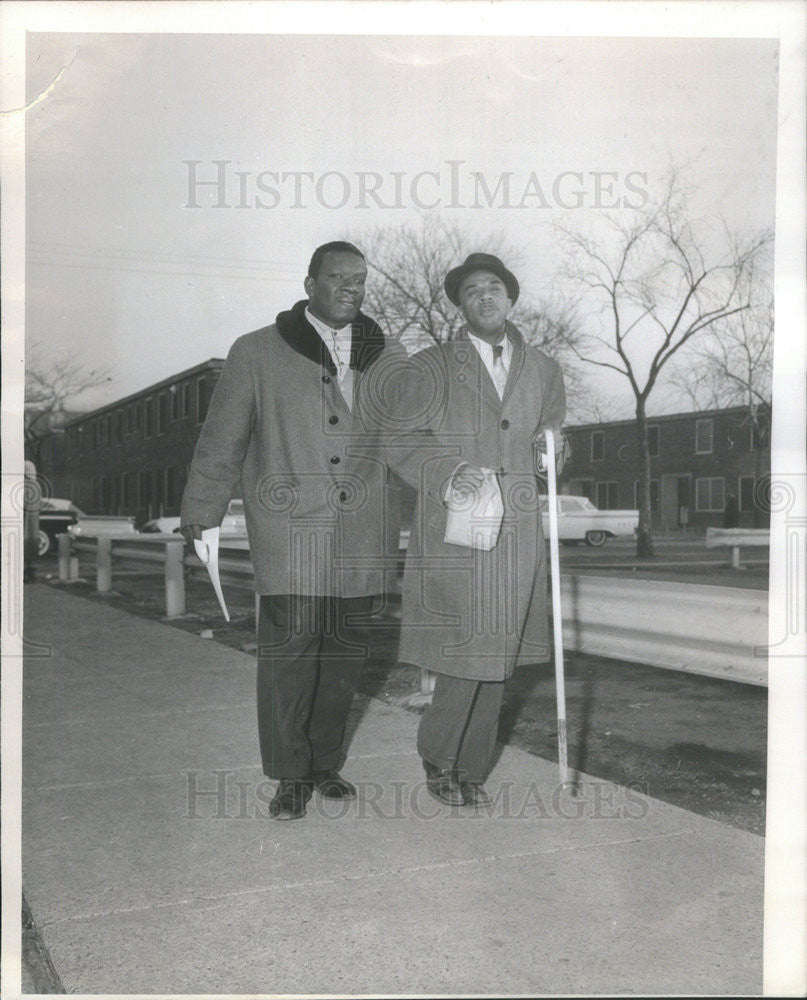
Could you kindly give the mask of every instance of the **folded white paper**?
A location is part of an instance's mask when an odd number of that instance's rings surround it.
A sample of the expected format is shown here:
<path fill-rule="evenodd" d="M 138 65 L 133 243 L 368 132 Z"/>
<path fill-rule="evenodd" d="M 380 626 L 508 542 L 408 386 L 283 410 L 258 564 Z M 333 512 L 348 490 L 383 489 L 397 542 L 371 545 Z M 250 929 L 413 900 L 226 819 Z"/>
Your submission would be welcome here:
<path fill-rule="evenodd" d="M 218 567 L 218 556 L 220 527 L 203 529 L 201 539 L 194 539 L 194 544 L 197 555 L 201 561 L 205 564 L 218 600 L 226 621 L 231 621 L 224 599 L 221 586 Z"/>
<path fill-rule="evenodd" d="M 469 495 L 450 490 L 447 499 L 448 511 L 444 543 L 464 546 L 487 551 L 493 549 L 497 543 L 503 517 L 503 503 L 497 477 L 493 469 L 482 469 L 484 476 L 483 482 L 477 491 Z"/>

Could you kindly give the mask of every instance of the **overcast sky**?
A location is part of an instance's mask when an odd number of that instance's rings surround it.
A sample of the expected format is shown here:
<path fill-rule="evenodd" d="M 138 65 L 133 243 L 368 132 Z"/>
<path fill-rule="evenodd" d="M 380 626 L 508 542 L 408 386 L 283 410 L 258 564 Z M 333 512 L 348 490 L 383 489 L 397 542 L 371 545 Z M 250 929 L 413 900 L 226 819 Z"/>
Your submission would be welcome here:
<path fill-rule="evenodd" d="M 699 214 L 724 217 L 735 230 L 773 227 L 775 191 L 777 47 L 772 40 L 600 38 L 120 34 L 30 34 L 27 55 L 27 100 L 48 92 L 27 114 L 27 339 L 45 352 L 69 350 L 111 369 L 112 382 L 81 397 L 82 406 L 97 407 L 212 357 L 223 357 L 235 337 L 270 321 L 303 294 L 302 281 L 311 251 L 319 242 L 416 219 L 420 205 L 483 236 L 500 228 L 523 256 L 517 273 L 525 292 L 548 296 L 560 262 L 552 224 L 586 225 L 609 205 L 657 192 L 669 163 L 688 164 Z M 478 171 L 492 195 L 502 172 L 510 172 L 509 207 L 500 188 L 492 208 L 471 173 Z M 222 188 L 193 183 L 222 178 Z"/>

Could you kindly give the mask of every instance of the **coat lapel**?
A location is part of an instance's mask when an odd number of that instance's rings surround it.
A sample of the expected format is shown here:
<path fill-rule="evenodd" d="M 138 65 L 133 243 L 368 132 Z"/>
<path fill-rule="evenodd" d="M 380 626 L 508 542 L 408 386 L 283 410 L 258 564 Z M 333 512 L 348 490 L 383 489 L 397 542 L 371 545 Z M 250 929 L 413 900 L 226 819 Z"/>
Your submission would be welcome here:
<path fill-rule="evenodd" d="M 467 327 L 463 325 L 454 342 L 455 381 L 470 388 L 479 386 L 482 400 L 498 413 L 511 394 L 525 361 L 524 341 L 516 326 L 508 322 L 506 326 L 506 334 L 512 345 L 512 355 L 506 384 L 502 399 L 500 400 L 492 379 L 477 350 L 468 335 Z M 469 366 L 470 364 L 473 376 L 469 378 Z"/>
<path fill-rule="evenodd" d="M 276 323 L 280 335 L 295 352 L 326 369 L 331 376 L 336 376 L 337 370 L 330 353 L 319 334 L 307 320 L 305 316 L 306 300 L 302 300 L 294 305 L 290 311 L 280 313 L 277 317 Z"/>
<path fill-rule="evenodd" d="M 513 390 L 524 364 L 526 355 L 523 338 L 516 326 L 508 322 L 506 326 L 506 333 L 512 345 L 511 361 L 502 401 L 502 405 L 507 401 Z"/>
<path fill-rule="evenodd" d="M 460 391 L 470 392 L 479 396 L 485 405 L 497 412 L 500 407 L 500 401 L 493 382 L 476 348 L 468 335 L 467 327 L 463 325 L 452 345 L 453 349 L 451 356 L 454 362 L 454 382 Z"/>
<path fill-rule="evenodd" d="M 327 370 L 332 376 L 336 374 L 336 367 L 330 352 L 318 333 L 305 317 L 305 310 L 308 304 L 306 300 L 301 300 L 294 305 L 291 310 L 280 313 L 276 321 L 279 333 L 290 347 L 297 353 Z M 374 320 L 360 312 L 352 326 L 350 368 L 359 372 L 365 372 L 385 348 L 385 336 Z"/>

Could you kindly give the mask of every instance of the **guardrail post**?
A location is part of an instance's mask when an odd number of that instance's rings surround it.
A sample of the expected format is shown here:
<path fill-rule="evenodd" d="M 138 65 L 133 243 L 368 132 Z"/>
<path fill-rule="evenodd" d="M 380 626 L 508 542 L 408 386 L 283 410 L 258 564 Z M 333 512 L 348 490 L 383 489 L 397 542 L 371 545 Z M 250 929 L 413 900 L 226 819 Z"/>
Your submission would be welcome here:
<path fill-rule="evenodd" d="M 96 577 L 97 591 L 100 593 L 106 593 L 112 590 L 112 539 L 107 537 L 98 537 L 96 541 L 97 546 L 96 563 Z"/>
<path fill-rule="evenodd" d="M 180 539 L 165 541 L 165 585 L 166 617 L 171 618 L 185 614 L 186 609 L 184 570 L 184 540 Z"/>
<path fill-rule="evenodd" d="M 740 545 L 736 545 L 732 546 L 731 553 L 731 565 L 733 569 L 741 569 L 740 560 Z"/>
<path fill-rule="evenodd" d="M 71 570 L 71 537 L 67 534 L 58 534 L 58 576 L 60 582 L 67 582 L 72 579 Z"/>

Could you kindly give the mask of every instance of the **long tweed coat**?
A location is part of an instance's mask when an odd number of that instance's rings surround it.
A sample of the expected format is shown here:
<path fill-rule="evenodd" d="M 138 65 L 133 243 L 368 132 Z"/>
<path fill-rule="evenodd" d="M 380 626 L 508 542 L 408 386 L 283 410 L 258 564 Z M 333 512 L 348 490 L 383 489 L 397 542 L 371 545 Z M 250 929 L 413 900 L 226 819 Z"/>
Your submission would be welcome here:
<path fill-rule="evenodd" d="M 422 351 L 410 360 L 409 408 L 430 442 L 418 471 L 411 460 L 399 466 L 400 473 L 419 493 L 407 556 L 404 579 L 400 660 L 447 675 L 478 680 L 500 680 L 510 675 L 515 665 L 549 659 L 546 551 L 540 516 L 534 440 L 547 426 L 558 433 L 565 414 L 565 393 L 560 366 L 537 348 L 525 345 L 517 328 L 508 323 L 507 334 L 514 347 L 503 400 L 499 398 L 485 366 L 464 329 L 456 340 Z M 461 461 L 497 470 L 504 504 L 504 518 L 497 546 L 489 552 L 444 543 L 447 510 L 443 500 L 448 455 L 454 469 Z"/>
<path fill-rule="evenodd" d="M 305 320 L 305 300 L 278 316 L 275 324 L 240 337 L 233 344 L 212 397 L 194 455 L 182 503 L 182 524 L 220 525 L 229 500 L 240 491 L 244 504 L 257 593 L 358 597 L 386 591 L 385 573 L 398 552 L 389 553 L 386 495 L 387 473 L 377 431 L 377 416 L 384 403 L 371 381 L 386 370 L 407 364 L 405 352 L 396 342 L 388 341 L 373 321 L 361 313 L 354 324 L 350 365 L 353 370 L 353 403 L 351 412 L 341 394 L 332 358 L 315 329 Z"/>

